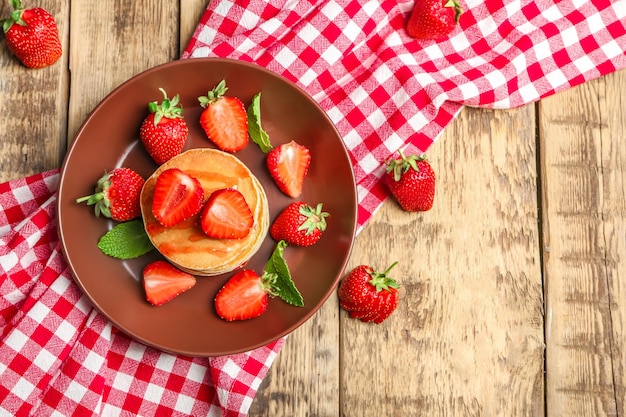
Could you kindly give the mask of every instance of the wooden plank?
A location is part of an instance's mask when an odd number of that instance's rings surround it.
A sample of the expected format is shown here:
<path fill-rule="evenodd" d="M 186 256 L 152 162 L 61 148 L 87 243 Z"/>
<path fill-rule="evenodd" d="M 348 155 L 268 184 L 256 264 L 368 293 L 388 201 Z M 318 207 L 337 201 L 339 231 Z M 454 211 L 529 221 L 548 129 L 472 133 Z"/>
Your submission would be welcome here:
<path fill-rule="evenodd" d="M 272 417 L 327 416 L 338 415 L 339 403 L 339 334 L 338 301 L 334 294 L 312 318 L 289 335 L 284 345 L 262 384 L 252 404 L 249 415 L 257 417 L 263 416 Z"/>
<path fill-rule="evenodd" d="M 183 53 L 193 34 L 196 27 L 209 3 L 209 0 L 180 0 L 180 35 L 179 56 Z"/>
<path fill-rule="evenodd" d="M 0 65 L 2 72 L 0 79 L 0 182 L 11 180 L 59 167 L 65 151 L 68 81 L 67 61 L 68 57 L 69 3 L 49 0 L 42 0 L 36 6 L 46 8 L 55 18 L 63 47 L 63 56 L 52 66 L 39 69 L 30 69 L 24 66 L 9 52 L 3 36 L 0 45 Z M 12 9 L 8 1 L 0 3 L 0 18 L 8 17 Z"/>
<path fill-rule="evenodd" d="M 547 321 L 546 325 L 547 355 L 546 383 L 548 415 L 556 417 L 575 415 L 611 416 L 624 414 L 624 332 L 626 290 L 620 281 L 626 274 L 623 258 L 626 230 L 624 191 L 624 166 L 626 162 L 624 100 L 626 73 L 622 72 L 584 84 L 543 101 L 540 107 L 541 151 L 544 202 L 543 211 L 546 251 L 545 266 Z"/>
<path fill-rule="evenodd" d="M 72 35 L 70 39 L 71 96 L 69 106 L 69 140 L 72 141 L 77 131 L 88 115 L 105 96 L 122 83 L 137 74 L 147 69 L 173 60 L 178 57 L 179 41 L 179 2 L 160 1 L 150 3 L 150 8 L 141 2 L 95 2 L 87 0 L 73 0 L 71 9 Z"/>
<path fill-rule="evenodd" d="M 610 335 L 611 351 L 611 362 L 613 369 L 615 408 L 615 416 L 626 416 L 626 341 L 624 337 L 626 333 L 626 263 L 624 257 L 626 253 L 626 91 L 626 70 L 604 77 L 606 100 L 601 102 L 602 113 L 606 115 L 607 127 L 603 130 L 602 151 L 603 168 L 609 167 L 603 186 L 607 203 L 602 214 L 603 215 L 606 240 L 607 273 L 612 331 Z"/>
<path fill-rule="evenodd" d="M 541 269 L 538 248 L 536 165 L 533 106 L 502 112 L 466 108 L 427 154 L 439 176 L 434 209 L 424 214 L 405 213 L 389 200 L 358 238 L 350 266 L 364 263 L 383 270 L 394 261 L 400 261 L 393 274 L 403 285 L 405 294 L 396 313 L 380 326 L 368 325 L 341 315 L 341 415 L 376 416 L 396 415 L 503 416 L 543 416 L 543 322 Z"/>

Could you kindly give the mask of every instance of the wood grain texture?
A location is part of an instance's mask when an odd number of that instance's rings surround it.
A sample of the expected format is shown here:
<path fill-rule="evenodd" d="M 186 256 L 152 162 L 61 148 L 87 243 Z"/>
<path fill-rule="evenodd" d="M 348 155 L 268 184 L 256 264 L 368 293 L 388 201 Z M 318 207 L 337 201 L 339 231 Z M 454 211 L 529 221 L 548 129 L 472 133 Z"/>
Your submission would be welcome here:
<path fill-rule="evenodd" d="M 100 101 L 114 89 L 124 82 L 142 71 L 178 58 L 180 17 L 179 3 L 163 1 L 150 3 L 150 8 L 139 2 L 74 0 L 71 9 L 71 19 L 72 23 L 70 42 L 71 95 L 69 105 L 69 140 L 72 141 L 77 131 L 88 115 Z"/>
<path fill-rule="evenodd" d="M 626 78 L 623 71 L 566 91 L 543 101 L 540 106 L 544 228 L 546 248 L 545 266 L 547 318 L 546 322 L 547 358 L 546 378 L 548 415 L 556 417 L 576 415 L 611 416 L 624 415 L 624 362 L 624 335 L 626 292 L 622 281 L 626 275 L 624 262 L 626 227 L 626 213 L 624 168 L 626 163 L 624 97 Z"/>
<path fill-rule="evenodd" d="M 333 294 L 320 310 L 308 321 L 289 335 L 282 349 L 261 385 L 252 404 L 249 415 L 255 417 L 288 417 L 303 416 L 312 417 L 335 416 L 339 407 L 340 359 L 338 298 Z"/>
<path fill-rule="evenodd" d="M 398 259 L 393 275 L 404 285 L 401 306 L 388 321 L 378 326 L 352 320 L 339 308 L 336 294 L 306 323 L 290 335 L 253 402 L 249 416 L 296 417 L 332 416 L 351 417 L 386 416 L 515 417 L 626 416 L 626 263 L 626 102 L 626 69 L 542 100 L 539 104 L 502 112 L 466 108 L 427 153 L 438 174 L 438 190 L 433 210 L 419 214 L 404 213 L 392 200 L 387 201 L 357 238 L 347 270 L 365 262 L 381 270 Z M 26 70 L 4 47 L 0 48 L 0 182 L 59 167 L 68 144 L 93 108 L 119 84 L 148 68 L 179 58 L 209 0 L 139 3 L 42 0 L 38 2 L 57 18 L 65 54 L 57 64 L 41 70 Z M 0 17 L 8 14 L 8 1 L 0 4 Z"/>
<path fill-rule="evenodd" d="M 400 261 L 393 274 L 404 285 L 405 295 L 396 313 L 380 326 L 370 326 L 348 318 L 342 313 L 341 416 L 421 415 L 438 416 L 540 416 L 543 411 L 543 322 L 541 268 L 538 249 L 537 200 L 535 161 L 534 115 L 532 105 L 518 110 L 496 112 L 466 109 L 427 154 L 438 176 L 435 204 L 431 211 L 421 214 L 405 213 L 389 200 L 358 238 L 351 264 L 366 263 L 383 270 L 394 260 Z"/>
<path fill-rule="evenodd" d="M 65 153 L 65 142 L 67 127 L 68 74 L 67 65 L 69 3 L 43 0 L 37 4 L 54 16 L 58 27 L 63 49 L 63 56 L 52 66 L 39 69 L 29 69 L 22 65 L 17 58 L 8 51 L 3 33 L 1 36 L 0 66 L 0 182 L 16 179 L 58 167 Z M 8 1 L 0 3 L 0 19 L 8 16 L 12 10 Z"/>
<path fill-rule="evenodd" d="M 189 42 L 201 18 L 209 3 L 209 0 L 180 0 L 180 37 L 179 56 L 181 55 Z"/>
<path fill-rule="evenodd" d="M 496 112 L 466 109 L 428 153 L 438 175 L 438 191 L 433 211 L 421 214 L 405 213 L 389 199 L 356 240 L 348 270 L 362 263 L 383 269 L 396 260 L 401 261 L 393 273 L 403 286 L 403 298 L 399 308 L 390 319 L 378 326 L 351 320 L 332 299 L 326 303 L 319 316 L 337 310 L 340 330 L 339 358 L 331 354 L 319 366 L 322 381 L 312 372 L 305 352 L 316 351 L 323 341 L 311 337 L 310 321 L 291 335 L 253 403 L 250 416 L 379 416 L 383 415 L 484 416 L 539 416 L 543 414 L 543 323 L 541 267 L 538 246 L 536 167 L 533 106 L 517 110 Z M 339 381 L 334 383 L 327 367 L 339 364 Z M 335 327 L 331 321 L 312 326 Z M 332 396 L 338 383 L 339 392 Z"/>

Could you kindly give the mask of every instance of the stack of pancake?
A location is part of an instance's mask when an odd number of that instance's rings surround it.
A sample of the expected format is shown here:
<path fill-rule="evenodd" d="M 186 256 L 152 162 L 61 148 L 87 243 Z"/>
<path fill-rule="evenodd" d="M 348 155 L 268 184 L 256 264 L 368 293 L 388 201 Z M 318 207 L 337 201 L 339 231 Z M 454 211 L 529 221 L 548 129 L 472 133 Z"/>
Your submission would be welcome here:
<path fill-rule="evenodd" d="M 206 148 L 187 150 L 164 163 L 146 181 L 141 194 L 141 208 L 145 229 L 153 245 L 170 262 L 182 270 L 196 275 L 211 276 L 230 272 L 245 264 L 259 249 L 267 233 L 269 225 L 269 209 L 267 197 L 261 184 L 253 174 L 237 157 L 222 151 Z M 198 179 L 203 187 L 205 201 L 213 191 L 225 188 L 235 188 L 242 193 L 253 214 L 254 224 L 248 235 L 241 239 L 213 239 L 206 236 L 198 224 L 198 214 L 173 227 L 163 227 L 152 214 L 152 203 L 156 181 L 160 173 L 169 168 L 178 168 L 189 175 Z"/>

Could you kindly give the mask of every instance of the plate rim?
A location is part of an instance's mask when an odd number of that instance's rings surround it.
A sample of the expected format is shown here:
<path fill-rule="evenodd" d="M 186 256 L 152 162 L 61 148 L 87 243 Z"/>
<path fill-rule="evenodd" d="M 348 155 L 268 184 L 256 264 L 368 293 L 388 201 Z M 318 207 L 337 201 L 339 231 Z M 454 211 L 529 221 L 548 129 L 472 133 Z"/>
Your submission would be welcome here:
<path fill-rule="evenodd" d="M 286 77 L 256 63 L 229 58 L 211 57 L 181 59 L 160 64 L 139 72 L 116 86 L 102 98 L 94 108 L 87 115 L 74 135 L 71 144 L 65 153 L 59 174 L 59 194 L 56 202 L 57 232 L 61 244 L 60 248 L 71 274 L 72 281 L 78 286 L 91 305 L 113 325 L 127 336 L 148 346 L 165 352 L 195 357 L 201 357 L 238 354 L 256 349 L 274 342 L 288 335 L 313 317 L 318 310 L 323 306 L 336 288 L 345 270 L 352 253 L 358 228 L 358 195 L 354 169 L 348 150 L 342 136 L 328 114 L 314 98 L 301 87 Z M 83 282 L 76 272 L 68 250 L 63 230 L 64 223 L 62 217 L 64 197 L 62 199 L 63 185 L 68 174 L 69 166 L 82 133 L 86 130 L 91 121 L 113 96 L 137 78 L 182 65 L 210 65 L 214 63 L 228 63 L 245 67 L 253 71 L 259 71 L 277 79 L 295 89 L 313 105 L 318 109 L 334 132 L 339 141 L 349 168 L 352 186 L 351 191 L 355 203 L 352 208 L 351 238 L 344 258 L 340 265 L 340 272 L 317 303 L 317 307 L 309 311 L 301 321 L 296 321 L 279 332 L 275 336 L 241 348 L 218 354 L 203 352 L 167 348 L 146 338 L 130 330 L 122 323 L 107 313 Z"/>

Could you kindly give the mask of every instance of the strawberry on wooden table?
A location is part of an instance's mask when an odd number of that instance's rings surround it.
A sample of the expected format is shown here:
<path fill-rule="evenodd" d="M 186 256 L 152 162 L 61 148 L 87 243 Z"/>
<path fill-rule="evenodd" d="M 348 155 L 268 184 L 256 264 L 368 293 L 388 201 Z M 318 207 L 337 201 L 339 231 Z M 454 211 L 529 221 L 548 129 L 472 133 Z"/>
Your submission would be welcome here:
<path fill-rule="evenodd" d="M 94 194 L 76 199 L 77 203 L 85 202 L 89 205 L 94 205 L 96 217 L 102 216 L 118 221 L 127 221 L 141 216 L 140 200 L 140 194 L 145 181 L 138 173 L 127 167 L 121 167 L 104 174 L 97 182 L 95 187 Z"/>
<path fill-rule="evenodd" d="M 214 304 L 218 316 L 227 321 L 246 320 L 260 316 L 267 310 L 270 297 L 277 296 L 287 303 L 300 308 L 305 304 L 302 296 L 294 284 L 287 264 L 284 257 L 284 248 L 288 245 L 283 240 L 277 244 L 261 275 L 250 269 L 244 269 L 237 272 L 224 284 L 215 297 Z"/>
<path fill-rule="evenodd" d="M 310 246 L 318 242 L 327 226 L 326 217 L 328 217 L 329 213 L 322 211 L 322 202 L 314 207 L 302 201 L 298 201 L 290 204 L 277 216 L 270 227 L 270 234 L 273 239 L 277 241 L 285 240 L 289 245 L 305 247 Z"/>
<path fill-rule="evenodd" d="M 200 183 L 197 179 L 189 175 L 177 168 L 169 168 L 160 173 L 156 180 L 152 205 L 152 213 L 160 224 L 167 227 L 174 226 L 190 218 L 199 212 L 202 208 L 204 196 L 204 192 Z"/>
<path fill-rule="evenodd" d="M 238 190 L 231 188 L 227 188 L 213 191 L 201 210 L 200 219 L 200 226 L 204 233 L 209 237 L 219 239 L 229 238 L 230 239 L 240 239 L 246 237 L 249 233 L 254 223 L 254 217 L 243 195 Z"/>
<path fill-rule="evenodd" d="M 221 80 L 206 96 L 197 97 L 203 110 L 200 116 L 200 123 L 208 138 L 220 149 L 224 151 L 234 153 L 243 149 L 249 143 L 248 132 L 248 123 L 246 111 L 244 105 L 237 97 L 225 96 L 227 89 L 225 80 Z"/>
<path fill-rule="evenodd" d="M 143 285 L 147 301 L 154 306 L 160 306 L 193 287 L 196 283 L 196 278 L 190 274 L 180 270 L 164 260 L 158 260 L 152 262 L 145 267 L 143 271 Z"/>
<path fill-rule="evenodd" d="M 449 35 L 455 28 L 463 11 L 458 0 L 416 0 L 415 4 L 406 26 L 407 33 L 412 37 L 418 39 L 430 39 L 435 40 L 443 38 Z"/>
<path fill-rule="evenodd" d="M 433 206 L 435 191 L 435 173 L 429 162 L 422 156 L 414 155 L 406 156 L 399 150 L 400 158 L 398 159 L 390 158 L 386 163 L 386 172 L 383 178 L 390 191 L 403 210 L 411 212 L 426 211 L 430 210 Z"/>
<path fill-rule="evenodd" d="M 14 10 L 8 18 L 1 20 L 8 48 L 27 68 L 41 68 L 51 65 L 57 61 L 62 54 L 62 48 L 58 33 L 58 29 L 54 17 L 43 8 L 36 8 L 24 9 L 20 0 L 11 0 L 10 3 Z"/>
<path fill-rule="evenodd" d="M 372 322 L 379 324 L 389 317 L 398 306 L 398 289 L 399 287 L 398 282 L 388 276 L 389 271 L 398 263 L 393 263 L 384 273 L 376 272 L 371 266 L 365 265 L 361 265 L 354 268 L 340 284 L 338 291 L 341 307 L 345 310 L 349 312 L 350 317 L 358 319 L 365 322 Z"/>
<path fill-rule="evenodd" d="M 147 151 L 156 163 L 160 165 L 177 155 L 181 153 L 188 137 L 188 127 L 183 117 L 183 109 L 181 104 L 179 94 L 169 99 L 165 90 L 161 88 L 159 88 L 163 95 L 163 100 L 160 104 L 155 101 L 148 104 L 149 114 L 142 123 L 140 130 L 140 138 Z"/>

